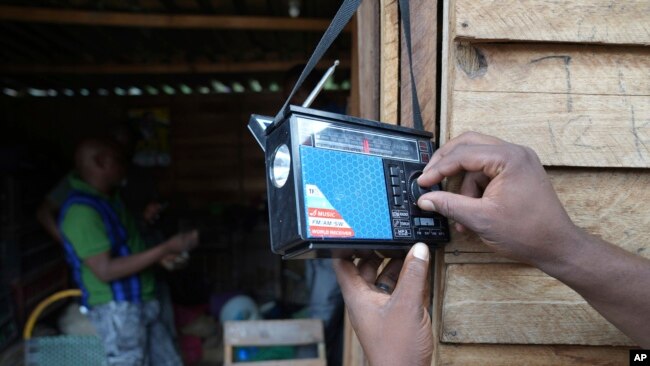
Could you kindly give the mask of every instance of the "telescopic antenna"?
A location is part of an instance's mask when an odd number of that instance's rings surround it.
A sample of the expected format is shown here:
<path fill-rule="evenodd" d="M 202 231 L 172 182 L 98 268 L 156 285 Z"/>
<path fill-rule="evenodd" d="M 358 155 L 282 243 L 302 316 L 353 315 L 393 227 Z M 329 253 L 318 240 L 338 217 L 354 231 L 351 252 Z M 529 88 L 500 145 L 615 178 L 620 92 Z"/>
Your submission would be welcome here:
<path fill-rule="evenodd" d="M 332 66 L 327 70 L 316 86 L 309 95 L 303 103 L 301 107 L 309 108 L 312 103 L 319 94 L 327 81 L 332 75 L 339 64 L 339 60 L 336 60 Z"/>

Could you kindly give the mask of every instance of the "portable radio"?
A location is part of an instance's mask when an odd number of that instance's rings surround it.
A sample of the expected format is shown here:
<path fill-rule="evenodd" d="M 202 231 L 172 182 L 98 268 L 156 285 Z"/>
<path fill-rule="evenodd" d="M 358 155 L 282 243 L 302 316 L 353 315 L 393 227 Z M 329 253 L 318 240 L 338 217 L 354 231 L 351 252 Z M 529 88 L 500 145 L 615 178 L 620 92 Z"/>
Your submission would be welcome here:
<path fill-rule="evenodd" d="M 420 241 L 432 245 L 449 241 L 448 221 L 439 214 L 422 211 L 416 205 L 417 199 L 429 190 L 419 186 L 416 181 L 432 154 L 431 134 L 427 132 L 303 107 L 290 106 L 285 118 L 279 123 L 273 124 L 273 130 L 267 131 L 274 118 L 254 115 L 250 119 L 249 128 L 265 151 L 267 184 L 272 250 L 286 258 L 304 258 L 365 256 L 371 251 L 378 251 L 385 257 L 403 256 L 413 243 Z"/>
<path fill-rule="evenodd" d="M 265 152 L 268 202 L 272 250 L 285 258 L 363 257 L 375 251 L 386 257 L 401 257 L 418 241 L 434 246 L 450 240 L 447 219 L 436 213 L 421 211 L 416 204 L 420 195 L 441 187 L 421 188 L 416 181 L 434 152 L 431 142 L 432 134 L 424 131 L 411 58 L 412 52 L 408 0 L 399 0 L 400 10 L 408 54 L 411 81 L 414 129 L 377 122 L 308 108 L 338 65 L 338 61 L 328 69 L 301 107 L 290 105 L 291 100 L 333 41 L 353 16 L 362 0 L 343 0 L 341 6 L 306 65 L 285 103 L 276 117 L 251 116 L 248 127 Z"/>

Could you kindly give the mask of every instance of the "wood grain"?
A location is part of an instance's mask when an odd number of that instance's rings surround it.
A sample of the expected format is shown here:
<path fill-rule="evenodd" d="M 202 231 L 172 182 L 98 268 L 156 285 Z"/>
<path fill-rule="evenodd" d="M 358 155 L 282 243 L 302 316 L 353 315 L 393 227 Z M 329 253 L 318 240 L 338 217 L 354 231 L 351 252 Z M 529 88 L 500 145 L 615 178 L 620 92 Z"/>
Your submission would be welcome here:
<path fill-rule="evenodd" d="M 650 183 L 650 170 L 600 169 L 596 167 L 649 168 L 650 125 L 650 48 L 638 46 L 650 44 L 650 3 L 643 1 L 615 2 L 600 0 L 565 2 L 551 0 L 493 1 L 452 0 L 444 2 L 440 117 L 441 143 L 469 128 L 534 146 L 545 164 L 551 165 L 549 173 L 561 199 L 578 225 L 633 252 L 649 258 L 650 208 L 642 207 L 649 197 L 644 188 Z M 536 270 L 498 257 L 476 237 L 453 231 L 451 242 L 444 248 L 445 280 L 433 290 L 443 298 L 441 313 L 440 342 L 457 342 L 461 344 L 436 343 L 433 365 L 618 365 L 627 363 L 627 348 L 575 346 L 580 345 L 624 345 L 632 343 L 566 286 Z M 457 191 L 458 181 L 450 180 L 449 189 Z M 450 292 L 456 305 L 450 306 Z"/>
<path fill-rule="evenodd" d="M 441 71 L 439 76 L 440 80 L 440 99 L 439 122 L 438 146 L 441 146 L 448 141 L 449 137 L 448 127 L 453 108 L 451 104 L 451 100 L 454 83 L 454 70 L 455 70 L 453 58 L 453 40 L 455 36 L 453 33 L 454 28 L 452 25 L 456 19 L 452 0 L 442 2 L 442 33 L 440 62 Z"/>
<path fill-rule="evenodd" d="M 421 0 L 419 1 L 410 1 L 411 32 L 413 55 L 413 67 L 423 122 L 425 130 L 434 133 L 434 141 L 436 137 L 436 84 L 437 8 L 437 0 Z M 407 50 L 404 31 L 401 31 L 400 86 L 400 124 L 409 127 L 413 127 L 413 117 L 410 74 Z"/>
<path fill-rule="evenodd" d="M 380 120 L 385 123 L 397 124 L 398 120 L 399 106 L 399 67 L 400 63 L 399 42 L 399 20 L 398 5 L 396 0 L 380 0 L 380 45 L 381 49 L 380 66 Z"/>
<path fill-rule="evenodd" d="M 344 340 L 345 348 L 344 346 L 343 365 L 346 366 L 366 366 L 368 363 L 360 343 L 353 328 L 352 327 L 349 319 L 349 315 L 346 308 L 344 316 Z"/>
<path fill-rule="evenodd" d="M 280 72 L 285 72 L 297 64 L 304 62 L 303 58 L 289 61 L 260 61 L 238 62 L 202 62 L 180 63 L 152 63 L 130 64 L 117 63 L 97 64 L 66 64 L 62 65 L 42 64 L 0 64 L 0 71 L 4 74 L 68 74 L 79 75 L 98 74 L 102 75 L 121 74 L 129 75 L 154 74 L 209 74 L 218 73 L 222 74 L 241 73 Z M 332 65 L 335 60 L 323 60 L 315 68 L 320 69 L 326 69 Z M 342 59 L 339 67 L 347 69 L 351 66 L 348 60 Z"/>
<path fill-rule="evenodd" d="M 357 47 L 353 54 L 357 59 L 358 68 L 355 80 L 357 81 L 356 90 L 353 85 L 352 93 L 356 93 L 352 99 L 358 101 L 357 111 L 360 117 L 375 120 L 380 120 L 380 98 L 386 91 L 380 87 L 382 75 L 380 71 L 385 48 L 381 46 L 381 29 L 386 26 L 397 26 L 391 23 L 384 24 L 380 14 L 380 8 L 384 5 L 377 1 L 363 1 L 357 13 L 356 20 L 358 34 L 354 37 Z M 368 364 L 367 360 L 357 336 L 351 325 L 348 314 L 346 309 L 344 319 L 344 339 L 343 366 L 364 366 Z"/>
<path fill-rule="evenodd" d="M 579 94 L 597 95 L 604 94 L 611 95 L 650 96 L 650 48 L 645 47 L 596 46 L 552 44 L 478 44 L 456 43 L 454 90 L 459 91 L 542 93 Z M 468 48 L 475 50 L 474 59 L 481 57 L 485 66 L 479 70 L 467 66 L 461 54 Z"/>
<path fill-rule="evenodd" d="M 620 170 L 574 169 L 548 169 L 549 177 L 569 215 L 578 226 L 593 234 L 613 243 L 633 253 L 650 258 L 650 204 L 650 170 Z M 453 241 L 444 248 L 447 253 L 460 257 L 464 253 L 483 253 L 491 251 L 476 235 L 454 232 L 452 234 Z M 449 180 L 448 190 L 458 192 L 460 180 Z M 469 256 L 461 261 L 474 262 Z"/>
<path fill-rule="evenodd" d="M 516 263 L 515 261 L 502 257 L 492 252 L 478 252 L 454 250 L 450 252 L 446 251 L 444 255 L 444 260 L 446 264 L 467 263 Z M 475 236 L 469 236 L 474 240 L 473 244 L 477 246 L 476 250 L 491 250 L 480 242 L 479 238 Z"/>
<path fill-rule="evenodd" d="M 318 343 L 324 341 L 323 326 L 321 320 L 307 319 L 298 319 L 294 320 L 275 320 L 253 321 L 227 321 L 224 325 L 224 343 L 228 345 L 264 346 L 265 345 L 289 345 L 312 344 Z"/>
<path fill-rule="evenodd" d="M 458 345 L 440 344 L 441 361 L 438 365 L 445 366 L 468 366 L 483 365 L 518 366 L 522 365 L 533 366 L 545 366 L 549 365 L 560 366 L 613 366 L 626 365 L 628 361 L 628 348 L 618 347 L 556 346 L 522 345 Z"/>
<path fill-rule="evenodd" d="M 356 31 L 353 35 L 353 65 L 356 60 L 356 67 L 352 68 L 352 83 L 351 99 L 359 105 L 351 105 L 352 114 L 371 120 L 379 120 L 380 78 L 380 19 L 379 3 L 375 1 L 364 1 L 360 6 L 355 19 Z"/>
<path fill-rule="evenodd" d="M 450 138 L 467 130 L 474 130 L 498 136 L 513 142 L 531 146 L 537 151 L 544 164 L 561 166 L 632 167 L 650 167 L 650 85 L 647 81 L 650 75 L 650 49 L 635 47 L 574 46 L 562 45 L 481 45 L 457 43 L 451 50 L 454 61 L 447 72 L 452 79 L 451 96 L 447 100 L 446 138 Z"/>
<path fill-rule="evenodd" d="M 613 1 L 607 0 L 562 1 L 552 0 L 505 0 L 501 1 L 481 0 L 455 0 L 456 21 L 453 23 L 457 37 L 478 40 L 505 40 L 620 44 L 635 44 L 646 45 L 650 44 L 650 3 L 646 0 Z"/>
<path fill-rule="evenodd" d="M 511 142 L 529 146 L 537 152 L 543 164 L 557 166 L 622 167 L 650 167 L 650 96 L 588 95 L 529 93 L 489 93 L 454 91 L 452 104 L 459 107 L 454 109 L 449 131 L 451 137 L 459 135 L 466 131 L 476 131 L 499 137 Z"/>
<path fill-rule="evenodd" d="M 99 26 L 144 27 L 160 28 L 223 29 L 273 30 L 280 31 L 324 31 L 330 23 L 330 19 L 291 18 L 271 17 L 203 15 L 191 15 L 141 14 L 122 12 L 94 11 L 8 6 L 2 5 L 0 9 L 0 19 L 7 21 L 22 22 L 37 22 Z"/>
<path fill-rule="evenodd" d="M 446 271 L 446 267 L 444 262 L 445 258 L 444 248 L 439 248 L 432 252 L 432 257 L 430 263 L 430 274 L 431 286 L 430 288 L 432 297 L 431 314 L 433 345 L 432 366 L 441 365 L 440 352 L 442 328 L 442 318 L 443 300 Z"/>
<path fill-rule="evenodd" d="M 581 297 L 567 286 L 537 269 L 519 264 L 455 264 L 447 266 L 446 280 L 442 314 L 442 342 L 458 343 L 543 344 L 603 345 L 634 346 L 633 342 L 607 321 Z"/>

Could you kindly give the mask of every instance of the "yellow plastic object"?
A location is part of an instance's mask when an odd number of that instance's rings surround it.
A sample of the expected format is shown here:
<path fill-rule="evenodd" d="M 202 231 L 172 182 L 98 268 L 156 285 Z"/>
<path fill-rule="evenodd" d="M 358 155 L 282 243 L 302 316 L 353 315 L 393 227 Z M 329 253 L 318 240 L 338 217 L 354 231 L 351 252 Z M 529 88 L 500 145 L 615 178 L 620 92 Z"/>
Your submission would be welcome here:
<path fill-rule="evenodd" d="M 82 297 L 82 292 L 78 289 L 70 289 L 57 292 L 51 295 L 45 299 L 40 302 L 37 306 L 31 313 L 28 319 L 24 328 L 23 335 L 23 340 L 28 340 L 31 338 L 33 329 L 38 318 L 45 308 L 51 304 L 61 299 L 69 297 Z"/>

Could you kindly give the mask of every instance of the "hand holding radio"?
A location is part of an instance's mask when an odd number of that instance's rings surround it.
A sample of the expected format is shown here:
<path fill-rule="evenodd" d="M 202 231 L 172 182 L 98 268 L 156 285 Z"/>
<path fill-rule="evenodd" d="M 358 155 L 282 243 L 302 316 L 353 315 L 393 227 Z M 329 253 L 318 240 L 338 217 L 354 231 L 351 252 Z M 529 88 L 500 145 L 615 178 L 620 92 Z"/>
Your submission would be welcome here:
<path fill-rule="evenodd" d="M 376 274 L 382 260 L 377 256 L 361 259 L 356 267 L 350 259 L 334 259 L 334 266 L 352 325 L 372 366 L 391 365 L 430 365 L 433 349 L 431 326 L 431 319 L 428 312 L 429 300 L 429 250 L 426 244 L 418 243 L 412 247 L 405 259 L 391 259 L 380 275 Z"/>
<path fill-rule="evenodd" d="M 436 151 L 418 181 L 421 186 L 430 186 L 438 183 L 445 178 L 465 173 L 459 194 L 439 191 L 424 194 L 417 203 L 422 210 L 436 211 L 455 221 L 457 230 L 470 229 L 479 235 L 483 241 L 498 253 L 509 258 L 540 266 L 553 263 L 567 254 L 563 244 L 578 231 L 561 204 L 536 153 L 530 148 L 506 142 L 497 138 L 476 133 L 464 133 Z"/>

